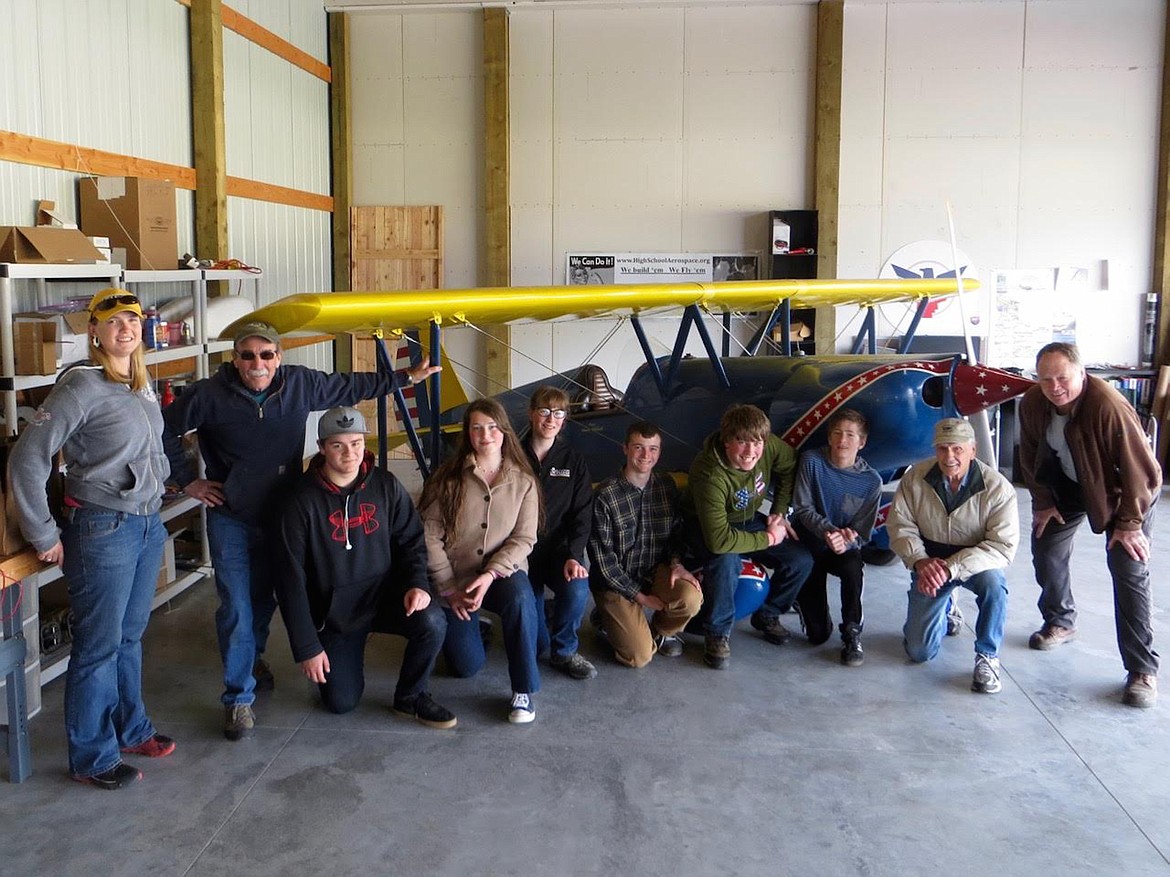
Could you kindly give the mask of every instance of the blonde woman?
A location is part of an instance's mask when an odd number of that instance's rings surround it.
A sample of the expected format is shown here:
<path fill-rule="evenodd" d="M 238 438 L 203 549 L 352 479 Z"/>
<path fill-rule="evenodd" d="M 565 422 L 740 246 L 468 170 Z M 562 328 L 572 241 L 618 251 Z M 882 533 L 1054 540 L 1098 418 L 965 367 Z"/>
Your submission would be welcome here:
<path fill-rule="evenodd" d="M 528 723 L 536 717 L 532 697 L 541 684 L 537 664 L 537 604 L 527 573 L 528 556 L 535 541 L 540 515 L 540 490 L 502 407 L 492 398 L 473 401 L 465 412 L 459 448 L 455 454 L 438 467 L 426 483 L 420 503 L 432 582 L 444 603 L 448 626 L 443 650 L 449 668 L 456 676 L 469 677 L 480 671 L 486 659 L 477 619 L 481 607 L 500 616 L 513 694 L 508 718 L 511 723 Z"/>
<path fill-rule="evenodd" d="M 175 741 L 156 732 L 143 704 L 141 687 L 142 637 L 147 625 L 166 535 L 158 513 L 169 468 L 161 443 L 162 416 L 146 370 L 142 346 L 142 310 L 136 296 L 114 287 L 97 292 L 89 304 L 89 360 L 68 366 L 16 444 L 10 463 L 10 478 L 24 534 L 43 561 L 63 566 L 74 618 L 64 705 L 71 777 L 106 790 L 117 790 L 141 778 L 141 771 L 121 761 L 123 753 L 160 758 L 174 751 Z M 66 463 L 64 526 L 60 529 L 50 509 L 45 486 L 60 450 Z"/>

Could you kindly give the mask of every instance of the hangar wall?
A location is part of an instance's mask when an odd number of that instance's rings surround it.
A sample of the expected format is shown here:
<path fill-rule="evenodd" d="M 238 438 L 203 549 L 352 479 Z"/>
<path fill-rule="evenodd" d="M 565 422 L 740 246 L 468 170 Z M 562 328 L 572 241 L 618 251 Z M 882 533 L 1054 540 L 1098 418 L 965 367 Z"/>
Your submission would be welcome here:
<path fill-rule="evenodd" d="M 1161 0 L 1115 0 L 1104 15 L 1097 0 L 974 0 L 970 2 L 846 3 L 838 277 L 875 277 L 885 259 L 907 242 L 947 239 L 945 203 L 952 202 L 960 248 L 973 259 L 986 286 L 992 269 L 1087 266 L 1091 284 L 1071 298 L 1089 361 L 1137 364 L 1144 294 L 1150 286 L 1162 40 L 1165 11 Z M 811 137 L 816 18 L 814 5 L 563 8 L 515 7 L 510 14 L 513 284 L 560 283 L 567 250 L 681 251 L 713 248 L 758 249 L 766 239 L 764 210 L 813 206 Z M 365 154 L 366 169 L 354 182 L 358 204 L 400 197 L 411 204 L 442 197 L 448 212 L 448 286 L 475 285 L 481 184 L 478 147 L 482 139 L 479 11 L 353 13 L 353 70 L 369 87 L 354 92 L 355 157 Z M 568 369 L 606 330 L 575 323 L 571 330 L 548 326 L 513 331 L 513 340 L 531 359 Z M 597 356 L 619 385 L 641 358 L 624 329 Z M 921 331 L 953 335 L 961 324 L 954 307 Z M 539 378 L 540 367 L 514 353 L 513 374 L 517 382 Z M 846 348 L 855 330 L 850 314 L 838 313 L 838 347 Z M 904 320 L 897 311 L 885 315 L 888 330 Z M 673 338 L 664 325 L 658 343 Z M 474 359 L 474 344 L 458 355 Z"/>

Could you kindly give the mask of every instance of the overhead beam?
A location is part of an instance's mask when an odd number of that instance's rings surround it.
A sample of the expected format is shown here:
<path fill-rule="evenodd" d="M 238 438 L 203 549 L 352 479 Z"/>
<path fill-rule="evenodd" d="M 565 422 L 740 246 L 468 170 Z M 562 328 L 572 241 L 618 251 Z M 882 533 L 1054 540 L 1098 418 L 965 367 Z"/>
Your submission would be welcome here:
<path fill-rule="evenodd" d="M 196 181 L 194 204 L 195 253 L 198 258 L 216 260 L 228 258 L 227 207 L 227 188 L 225 134 L 222 13 L 221 0 L 192 0 L 189 12 L 191 81 L 191 103 L 194 161 Z"/>
<path fill-rule="evenodd" d="M 509 73 L 510 69 L 508 12 L 501 8 L 487 8 L 483 13 L 484 119 L 485 241 L 484 286 L 505 287 L 511 285 L 509 171 Z M 511 387 L 511 331 L 505 324 L 484 327 L 489 336 L 486 352 L 486 374 L 489 392 Z"/>
<path fill-rule="evenodd" d="M 837 278 L 841 159 L 840 154 L 841 127 L 844 12 L 844 0 L 820 0 L 817 10 L 817 24 L 814 126 L 814 195 L 818 223 L 817 258 L 817 277 L 825 280 Z M 830 307 L 817 308 L 814 342 L 816 352 L 821 355 L 834 353 L 836 340 L 835 311 Z"/>
<path fill-rule="evenodd" d="M 1170 304 L 1167 298 L 1167 292 L 1170 288 L 1170 15 L 1166 16 L 1164 36 L 1163 61 L 1163 75 L 1160 105 L 1160 128 L 1158 150 L 1158 168 L 1151 290 L 1157 294 L 1159 302 L 1155 341 L 1154 366 L 1170 365 Z"/>
<path fill-rule="evenodd" d="M 331 219 L 332 287 L 334 291 L 351 291 L 351 211 L 353 200 L 352 136 L 351 121 L 351 96 L 349 86 L 349 15 L 344 13 L 331 13 L 327 15 L 329 63 L 332 73 L 329 92 L 330 108 L 330 157 L 333 210 Z M 335 368 L 339 371 L 353 371 L 353 352 L 352 335 L 342 334 L 337 336 L 334 350 Z"/>

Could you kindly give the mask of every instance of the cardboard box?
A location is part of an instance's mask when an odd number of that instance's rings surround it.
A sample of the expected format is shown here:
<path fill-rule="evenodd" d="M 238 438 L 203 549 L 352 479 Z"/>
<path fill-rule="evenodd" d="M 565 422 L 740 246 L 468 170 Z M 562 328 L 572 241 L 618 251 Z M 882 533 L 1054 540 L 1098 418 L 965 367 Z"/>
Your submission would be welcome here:
<path fill-rule="evenodd" d="M 772 254 L 787 254 L 791 248 L 791 230 L 790 225 L 775 217 L 772 221 Z"/>
<path fill-rule="evenodd" d="M 101 255 L 78 229 L 42 227 L 0 226 L 0 262 L 44 264 L 89 264 L 101 262 Z"/>
<path fill-rule="evenodd" d="M 53 375 L 57 370 L 58 323 L 54 320 L 26 319 L 14 320 L 13 331 L 15 368 L 16 375 Z"/>
<path fill-rule="evenodd" d="M 14 352 L 16 360 L 16 374 L 53 374 L 61 365 L 86 359 L 89 341 L 88 328 L 89 316 L 87 311 L 63 312 L 39 312 L 14 314 Z M 47 352 L 38 346 L 40 342 L 53 344 L 54 368 L 50 371 L 26 371 L 21 368 L 43 368 L 47 366 Z M 26 324 L 50 324 L 55 328 L 51 330 L 46 328 L 34 330 Z M 21 336 L 25 343 L 22 351 Z M 45 361 L 39 360 L 43 354 Z"/>
<path fill-rule="evenodd" d="M 168 536 L 164 546 L 164 558 L 156 582 L 156 594 L 164 590 L 178 578 L 176 560 L 175 541 L 176 537 L 172 534 Z"/>
<path fill-rule="evenodd" d="M 169 270 L 177 266 L 178 254 L 175 186 L 173 182 L 131 177 L 84 177 L 79 182 L 81 227 L 86 235 L 108 237 L 112 249 L 125 248 L 125 260 L 121 263 L 126 269 Z"/>

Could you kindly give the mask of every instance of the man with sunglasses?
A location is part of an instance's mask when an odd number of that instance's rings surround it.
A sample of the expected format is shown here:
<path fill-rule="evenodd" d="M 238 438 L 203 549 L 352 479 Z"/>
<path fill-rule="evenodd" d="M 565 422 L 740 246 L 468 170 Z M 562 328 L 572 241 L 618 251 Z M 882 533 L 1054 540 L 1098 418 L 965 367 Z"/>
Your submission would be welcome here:
<path fill-rule="evenodd" d="M 247 323 L 235 334 L 233 359 L 208 378 L 192 384 L 164 412 L 164 445 L 176 484 L 208 507 L 207 533 L 220 603 L 216 613 L 216 628 L 224 670 L 225 737 L 237 741 L 253 735 L 255 690 L 272 690 L 272 672 L 262 658 L 276 605 L 270 565 L 273 547 L 268 529 L 280 504 L 277 497 L 302 473 L 307 417 L 311 411 L 351 405 L 392 392 L 394 388 L 419 382 L 440 369 L 425 362 L 404 372 L 331 374 L 299 365 L 283 365 L 279 334 L 268 323 Z M 184 452 L 182 437 L 194 430 L 207 475 L 200 479 L 193 462 Z"/>
<path fill-rule="evenodd" d="M 531 396 L 529 408 L 530 429 L 520 442 L 540 483 L 544 502 L 543 525 L 529 559 L 529 577 L 535 592 L 538 606 L 543 607 L 545 587 L 553 593 L 549 614 L 538 612 L 538 655 L 548 649 L 550 665 L 579 681 L 596 677 L 595 666 L 578 652 L 578 631 L 589 597 L 587 546 L 591 530 L 593 494 L 590 475 L 584 458 L 560 435 L 568 414 L 569 398 L 563 390 L 552 386 L 541 386 Z"/>

